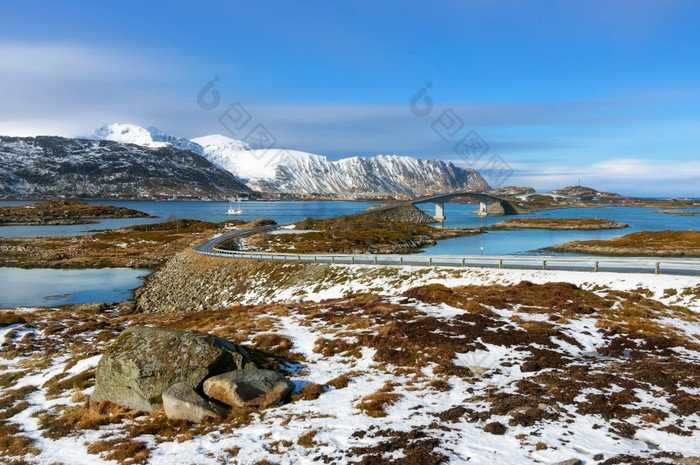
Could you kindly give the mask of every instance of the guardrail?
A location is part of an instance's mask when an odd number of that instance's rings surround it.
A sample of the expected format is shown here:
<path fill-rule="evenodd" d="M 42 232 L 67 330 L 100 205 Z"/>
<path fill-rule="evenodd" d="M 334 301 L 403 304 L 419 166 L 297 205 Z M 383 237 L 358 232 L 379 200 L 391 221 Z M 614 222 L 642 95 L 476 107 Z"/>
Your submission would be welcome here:
<path fill-rule="evenodd" d="M 584 271 L 622 271 L 631 272 L 700 275 L 700 259 L 688 258 L 621 257 L 587 256 L 582 257 L 560 256 L 516 256 L 508 255 L 496 256 L 468 255 L 464 256 L 438 255 L 352 254 L 300 254 L 238 251 L 225 250 L 212 246 L 209 251 L 195 250 L 204 255 L 253 260 L 295 263 L 321 263 L 363 265 L 395 265 L 471 267 L 482 267 L 502 269 L 530 269 Z"/>

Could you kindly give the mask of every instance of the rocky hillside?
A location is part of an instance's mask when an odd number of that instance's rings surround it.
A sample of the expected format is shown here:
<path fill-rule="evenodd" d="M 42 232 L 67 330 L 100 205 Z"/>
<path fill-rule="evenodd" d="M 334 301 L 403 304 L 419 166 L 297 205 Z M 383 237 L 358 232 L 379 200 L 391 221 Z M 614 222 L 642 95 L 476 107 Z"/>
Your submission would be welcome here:
<path fill-rule="evenodd" d="M 340 197 L 390 195 L 417 195 L 471 189 L 484 190 L 490 187 L 477 171 L 458 167 L 440 160 L 422 160 L 407 156 L 389 155 L 380 155 L 372 157 L 353 157 L 332 161 L 324 156 L 294 150 L 278 149 L 256 150 L 244 141 L 232 139 L 221 135 L 211 135 L 190 140 L 166 134 L 152 126 L 146 129 L 132 124 L 111 124 L 99 128 L 92 133 L 91 138 L 136 144 L 150 148 L 175 147 L 190 150 L 202 155 L 216 165 L 230 172 L 253 190 L 275 193 L 330 195 Z"/>
<path fill-rule="evenodd" d="M 217 167 L 201 156 L 189 150 L 180 150 L 168 144 L 161 147 L 152 148 L 110 141 L 102 141 L 43 136 L 27 138 L 0 136 L 0 196 L 6 198 L 18 198 L 27 199 L 65 196 L 86 198 L 109 197 L 132 198 L 166 196 L 224 197 L 251 191 L 231 174 Z"/>

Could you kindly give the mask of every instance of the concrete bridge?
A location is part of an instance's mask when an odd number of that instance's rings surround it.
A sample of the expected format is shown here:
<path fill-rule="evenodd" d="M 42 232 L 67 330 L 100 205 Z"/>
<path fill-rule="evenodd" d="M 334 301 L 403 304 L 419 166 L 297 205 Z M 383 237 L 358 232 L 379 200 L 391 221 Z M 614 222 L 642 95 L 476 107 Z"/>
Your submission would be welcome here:
<path fill-rule="evenodd" d="M 488 208 L 489 204 L 497 203 L 501 205 L 504 214 L 511 214 L 524 213 L 509 201 L 486 193 L 470 191 L 462 191 L 443 194 L 439 194 L 402 202 L 395 203 L 372 209 L 372 212 L 378 212 L 408 205 L 416 205 L 424 203 L 435 203 L 435 214 L 434 219 L 439 222 L 445 221 L 446 217 L 444 211 L 444 204 L 455 198 L 462 197 L 469 197 L 479 201 L 479 207 L 478 214 L 484 216 L 488 215 Z"/>

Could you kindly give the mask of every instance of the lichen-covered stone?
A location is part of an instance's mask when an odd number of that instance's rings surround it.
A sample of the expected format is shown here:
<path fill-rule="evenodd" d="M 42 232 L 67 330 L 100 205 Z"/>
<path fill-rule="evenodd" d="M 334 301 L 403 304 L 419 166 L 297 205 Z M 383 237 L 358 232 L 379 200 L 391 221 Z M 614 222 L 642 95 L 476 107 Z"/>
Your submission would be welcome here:
<path fill-rule="evenodd" d="M 163 406 L 162 395 L 164 390 L 177 383 L 183 383 L 193 388 L 200 386 L 203 380 L 209 377 L 233 370 L 238 370 L 251 363 L 245 350 L 225 340 L 209 335 L 200 335 L 189 332 L 159 328 L 135 326 L 126 329 L 107 350 L 98 364 L 96 375 L 96 384 L 92 399 L 93 403 L 106 400 L 128 408 L 152 412 Z"/>
<path fill-rule="evenodd" d="M 219 418 L 224 417 L 229 410 L 223 406 L 213 403 L 205 399 L 201 396 L 191 387 L 185 383 L 177 383 L 166 390 L 162 395 L 164 408 L 166 415 L 169 419 L 180 419 L 195 423 L 201 423 L 206 417 Z"/>
<path fill-rule="evenodd" d="M 281 374 L 274 371 L 257 369 L 248 369 L 240 371 L 233 371 L 209 378 L 203 384 L 205 394 L 210 397 L 233 407 L 254 406 L 260 407 L 278 403 L 290 394 L 294 388 L 294 384 Z"/>

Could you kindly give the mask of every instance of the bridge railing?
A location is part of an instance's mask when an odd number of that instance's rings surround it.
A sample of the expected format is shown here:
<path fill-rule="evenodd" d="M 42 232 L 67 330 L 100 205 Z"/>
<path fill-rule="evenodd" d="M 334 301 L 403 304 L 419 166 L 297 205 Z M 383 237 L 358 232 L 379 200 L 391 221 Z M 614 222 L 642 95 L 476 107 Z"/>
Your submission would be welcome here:
<path fill-rule="evenodd" d="M 226 250 L 214 247 L 212 252 L 199 252 L 207 255 L 243 259 L 292 263 L 322 263 L 356 265 L 381 265 L 475 267 L 510 269 L 566 270 L 575 271 L 621 271 L 650 273 L 687 274 L 700 275 L 700 259 L 674 258 L 603 257 L 597 256 L 574 257 L 568 256 L 515 256 L 509 255 L 497 256 L 467 255 L 463 256 L 439 255 L 351 254 L 301 254 Z"/>

